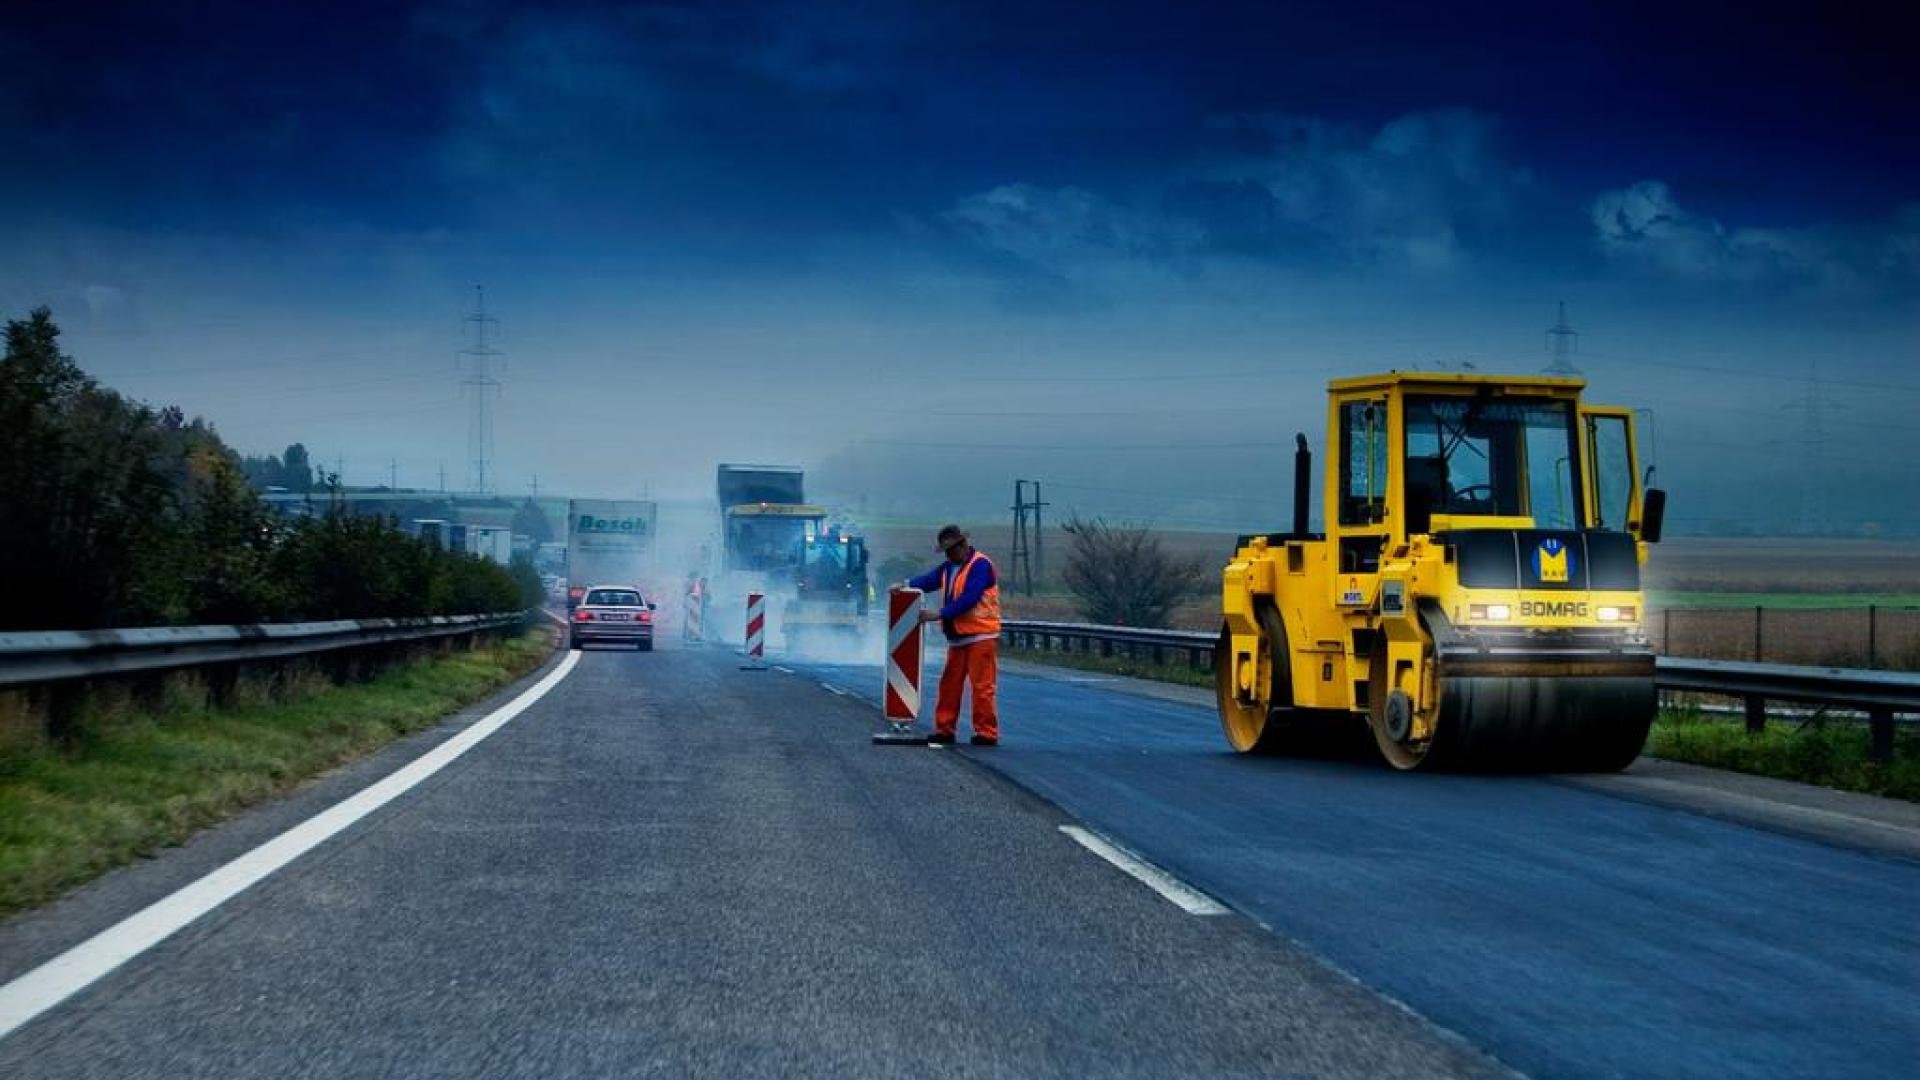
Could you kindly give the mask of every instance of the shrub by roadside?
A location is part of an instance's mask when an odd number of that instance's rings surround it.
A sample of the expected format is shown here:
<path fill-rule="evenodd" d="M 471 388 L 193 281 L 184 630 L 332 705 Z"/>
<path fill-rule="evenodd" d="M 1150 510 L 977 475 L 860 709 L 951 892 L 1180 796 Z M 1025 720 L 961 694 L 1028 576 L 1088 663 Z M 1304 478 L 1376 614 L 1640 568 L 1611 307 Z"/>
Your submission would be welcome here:
<path fill-rule="evenodd" d="M 312 669 L 238 687 L 227 705 L 215 707 L 191 678 L 173 681 L 157 706 L 140 709 L 128 698 L 95 701 L 65 744 L 14 744 L 0 762 L 0 917 L 46 901 L 116 866 L 182 841 L 195 831 L 433 723 L 534 669 L 552 652 L 552 634 L 544 626 L 473 651 L 416 657 L 362 683 L 334 685 Z"/>
<path fill-rule="evenodd" d="M 1863 722 L 1824 720 L 1800 724 L 1775 718 L 1761 734 L 1747 733 L 1743 718 L 1705 714 L 1692 710 L 1674 710 L 1664 713 L 1655 724 L 1647 745 L 1648 754 L 1671 760 L 1866 793 L 1920 801 L 1920 734 L 1906 725 L 1896 731 L 1894 760 L 1883 764 L 1868 760 L 1869 734 Z"/>

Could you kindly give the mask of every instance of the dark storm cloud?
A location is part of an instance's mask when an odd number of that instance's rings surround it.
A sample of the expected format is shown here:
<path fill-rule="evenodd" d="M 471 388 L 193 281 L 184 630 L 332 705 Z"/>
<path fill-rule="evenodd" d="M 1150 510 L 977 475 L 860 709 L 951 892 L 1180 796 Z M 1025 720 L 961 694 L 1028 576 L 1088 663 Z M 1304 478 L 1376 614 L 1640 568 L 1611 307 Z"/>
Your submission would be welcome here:
<path fill-rule="evenodd" d="M 1142 498 L 1186 488 L 1223 400 L 1242 410 L 1230 424 L 1289 430 L 1315 422 L 1311 388 L 1329 373 L 1447 361 L 1532 370 L 1556 301 L 1570 302 L 1594 377 L 1622 399 L 1680 412 L 1679 428 L 1733 447 L 1696 458 L 1698 484 L 1786 451 L 1753 418 L 1779 418 L 1807 371 L 1883 388 L 1909 377 L 1920 288 L 1920 71 L 1896 45 L 1912 37 L 1894 9 L 1679 5 L 970 4 L 347 2 L 304 5 L 233 2 L 115 7 L 25 2 L 0 15 L 0 303 L 10 315 L 50 301 L 81 358 L 130 391 L 208 411 L 259 449 L 330 441 L 425 469 L 463 456 L 450 357 L 474 281 L 489 283 L 515 361 L 501 403 L 502 453 L 547 482 L 629 493 L 637 463 L 703 480 L 718 457 L 860 460 L 863 475 L 914 476 L 913 426 L 932 397 L 1006 463 Z M 1050 446 L 1101 446 L 1112 424 L 1083 417 L 1147 409 L 1123 466 Z M 1861 421 L 1899 425 L 1899 389 L 1853 400 Z M 1012 386 L 1029 414 L 1066 414 L 1062 422 L 999 416 Z M 327 384 L 337 390 L 305 403 L 272 388 Z M 640 456 L 624 419 L 636 415 L 654 435 Z M 356 391 L 369 373 L 397 382 L 390 393 Z"/>

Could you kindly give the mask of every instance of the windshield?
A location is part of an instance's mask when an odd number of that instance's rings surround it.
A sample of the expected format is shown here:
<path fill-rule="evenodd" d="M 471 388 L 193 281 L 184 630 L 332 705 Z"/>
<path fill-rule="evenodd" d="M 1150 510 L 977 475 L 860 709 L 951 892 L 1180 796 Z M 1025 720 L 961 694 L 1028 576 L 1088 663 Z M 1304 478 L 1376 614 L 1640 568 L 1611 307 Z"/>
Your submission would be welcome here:
<path fill-rule="evenodd" d="M 640 606 L 642 602 L 640 595 L 636 591 L 617 589 L 594 589 L 588 595 L 585 602 L 590 606 Z"/>
<path fill-rule="evenodd" d="M 1579 527 L 1572 412 L 1570 403 L 1481 396 L 1417 396 L 1406 399 L 1406 479 L 1410 500 L 1416 488 L 1424 488 L 1433 513 L 1468 516 L 1530 517 L 1537 529 L 1571 529 Z"/>

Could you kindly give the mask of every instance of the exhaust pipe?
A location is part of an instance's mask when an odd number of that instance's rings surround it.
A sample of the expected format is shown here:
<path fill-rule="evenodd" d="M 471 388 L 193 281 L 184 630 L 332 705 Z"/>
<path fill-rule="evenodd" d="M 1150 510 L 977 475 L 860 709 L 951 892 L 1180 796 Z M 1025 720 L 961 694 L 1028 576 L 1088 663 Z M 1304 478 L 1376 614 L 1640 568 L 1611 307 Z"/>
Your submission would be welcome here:
<path fill-rule="evenodd" d="M 1303 537 L 1308 534 L 1308 516 L 1311 463 L 1311 454 L 1305 433 L 1297 433 L 1294 477 L 1293 534 Z"/>

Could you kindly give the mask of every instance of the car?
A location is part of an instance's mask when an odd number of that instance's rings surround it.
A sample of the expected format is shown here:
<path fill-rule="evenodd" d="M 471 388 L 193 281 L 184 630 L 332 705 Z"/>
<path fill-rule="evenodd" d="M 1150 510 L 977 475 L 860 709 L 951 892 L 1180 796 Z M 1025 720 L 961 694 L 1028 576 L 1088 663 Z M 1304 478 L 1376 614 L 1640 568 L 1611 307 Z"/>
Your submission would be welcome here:
<path fill-rule="evenodd" d="M 645 600 L 638 588 L 626 585 L 616 586 L 601 586 L 588 587 L 569 615 L 569 647 L 577 650 L 590 642 L 630 643 L 641 651 L 651 651 L 653 644 L 653 614 L 657 606 Z"/>

